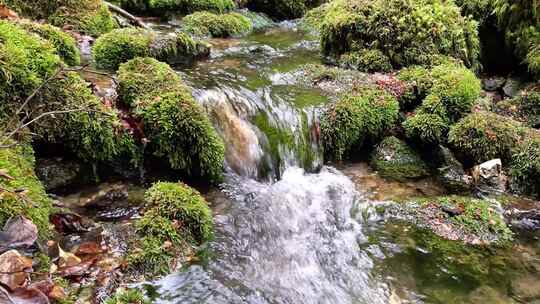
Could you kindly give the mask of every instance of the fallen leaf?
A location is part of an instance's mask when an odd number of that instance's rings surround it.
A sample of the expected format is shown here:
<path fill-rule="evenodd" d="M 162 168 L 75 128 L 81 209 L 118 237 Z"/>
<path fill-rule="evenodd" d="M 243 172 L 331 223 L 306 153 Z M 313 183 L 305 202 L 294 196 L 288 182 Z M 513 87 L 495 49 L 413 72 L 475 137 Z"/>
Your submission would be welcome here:
<path fill-rule="evenodd" d="M 51 222 L 55 227 L 58 232 L 66 234 L 83 232 L 87 232 L 88 228 L 84 226 L 82 217 L 76 214 L 72 213 L 55 213 L 50 218 Z"/>
<path fill-rule="evenodd" d="M 18 251 L 14 250 L 10 250 L 0 255 L 0 282 L 12 290 L 25 285 L 25 284 L 29 278 L 29 274 L 25 271 L 32 270 L 32 260 L 21 255 Z"/>
<path fill-rule="evenodd" d="M 28 219 L 24 217 L 19 215 L 20 216 L 15 216 L 9 219 L 5 225 L 4 230 L 1 234 L 0 241 L 0 249 L 4 248 L 7 249 L 13 249 L 23 247 L 28 247 L 33 245 L 37 239 L 38 235 L 38 230 L 36 226 L 33 222 Z"/>
<path fill-rule="evenodd" d="M 76 254 L 78 255 L 82 255 L 97 254 L 104 252 L 103 251 L 100 245 L 95 242 L 89 241 L 81 244 L 77 250 Z"/>
<path fill-rule="evenodd" d="M 0 177 L 10 180 L 13 180 L 14 178 L 8 174 L 6 170 L 0 169 Z"/>
<path fill-rule="evenodd" d="M 89 268 L 93 266 L 95 263 L 97 259 L 96 257 L 93 258 L 88 260 L 80 263 L 76 265 L 57 269 L 61 277 L 72 277 L 74 276 L 77 277 L 83 276 L 88 273 Z"/>
<path fill-rule="evenodd" d="M 59 260 L 58 265 L 60 268 L 71 267 L 77 265 L 81 263 L 81 259 L 69 252 L 64 251 L 60 246 L 58 246 L 59 252 Z"/>
<path fill-rule="evenodd" d="M 33 288 L 19 288 L 8 294 L 11 298 L 13 304 L 50 304 L 50 302 L 46 295 L 43 294 L 40 290 Z"/>
<path fill-rule="evenodd" d="M 45 280 L 34 283 L 29 286 L 29 288 L 33 288 L 39 290 L 51 300 L 57 301 L 65 298 L 66 294 L 63 288 L 60 286 L 54 283 L 52 280 L 48 279 L 49 280 Z"/>

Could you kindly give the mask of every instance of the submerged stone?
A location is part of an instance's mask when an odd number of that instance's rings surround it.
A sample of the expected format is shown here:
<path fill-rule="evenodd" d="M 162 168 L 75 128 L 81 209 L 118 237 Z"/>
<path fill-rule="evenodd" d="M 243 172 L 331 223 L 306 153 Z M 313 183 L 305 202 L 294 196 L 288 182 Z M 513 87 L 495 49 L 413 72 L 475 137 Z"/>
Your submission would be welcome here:
<path fill-rule="evenodd" d="M 386 137 L 375 149 L 371 158 L 371 164 L 378 172 L 381 176 L 392 179 L 403 181 L 409 179 L 414 179 L 429 176 L 429 167 L 421 158 L 419 154 L 404 142 L 395 137 L 391 136 L 392 137 Z"/>

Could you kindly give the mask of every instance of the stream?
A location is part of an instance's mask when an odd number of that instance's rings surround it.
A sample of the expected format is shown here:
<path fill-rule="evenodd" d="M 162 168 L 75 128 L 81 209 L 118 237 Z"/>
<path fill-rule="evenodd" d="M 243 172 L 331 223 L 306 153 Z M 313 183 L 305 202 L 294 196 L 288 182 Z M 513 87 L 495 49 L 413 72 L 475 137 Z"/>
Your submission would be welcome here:
<path fill-rule="evenodd" d="M 222 186 L 206 195 L 214 211 L 216 237 L 203 249 L 201 262 L 155 282 L 145 283 L 144 287 L 152 292 L 155 303 L 344 303 L 530 303 L 515 301 L 515 294 L 533 293 L 540 288 L 540 246 L 537 235 L 520 238 L 514 247 L 486 252 L 453 251 L 445 257 L 436 251 L 442 246 L 404 222 L 387 220 L 374 215 L 373 210 L 394 192 L 404 193 L 412 197 L 424 194 L 437 195 L 443 192 L 432 182 L 410 185 L 392 184 L 381 179 L 365 178 L 375 174 L 349 164 L 338 168 L 324 166 L 319 137 L 318 120 L 323 106 L 333 98 L 332 94 L 296 81 L 291 72 L 305 64 L 321 62 L 316 38 L 298 31 L 293 23 L 288 22 L 241 39 L 212 39 L 213 51 L 211 58 L 188 67 L 176 68 L 186 83 L 192 87 L 195 98 L 207 111 L 226 145 L 226 178 Z M 159 25 L 159 31 L 174 31 L 174 25 Z M 371 195 L 379 189 L 385 192 Z"/>

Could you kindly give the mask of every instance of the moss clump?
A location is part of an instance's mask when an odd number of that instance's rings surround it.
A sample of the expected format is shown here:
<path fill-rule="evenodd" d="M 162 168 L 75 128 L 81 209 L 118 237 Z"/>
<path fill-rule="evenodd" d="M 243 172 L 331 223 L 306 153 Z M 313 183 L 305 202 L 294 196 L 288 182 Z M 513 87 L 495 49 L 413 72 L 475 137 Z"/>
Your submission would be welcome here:
<path fill-rule="evenodd" d="M 512 157 L 510 169 L 511 182 L 518 191 L 540 197 L 540 133 L 537 131 L 530 131 L 530 133 L 523 142 L 518 147 Z"/>
<path fill-rule="evenodd" d="M 526 132 L 525 128 L 518 122 L 513 120 L 493 113 L 485 112 L 479 112 L 470 114 L 451 127 L 449 134 L 449 142 L 452 147 L 463 155 L 469 160 L 475 163 L 479 163 L 496 158 L 500 158 L 504 161 L 509 161 L 517 145 L 523 138 Z"/>
<path fill-rule="evenodd" d="M 329 3 L 325 3 L 308 11 L 300 21 L 299 25 L 304 31 L 319 33 L 321 28 L 321 24 L 323 19 L 327 12 L 329 7 Z"/>
<path fill-rule="evenodd" d="M 409 138 L 424 145 L 431 145 L 445 143 L 448 131 L 451 125 L 470 112 L 476 100 L 480 97 L 481 87 L 480 82 L 472 72 L 462 66 L 451 63 L 445 63 L 428 70 L 420 67 L 409 68 L 398 74 L 398 79 L 404 81 L 406 90 L 400 99 L 402 108 L 410 110 L 420 103 L 413 115 L 404 122 L 404 127 Z"/>
<path fill-rule="evenodd" d="M 366 140 L 374 140 L 381 136 L 385 130 L 393 126 L 397 118 L 399 109 L 399 105 L 396 99 L 391 95 L 385 91 L 375 88 L 362 88 L 356 92 L 344 95 L 340 100 L 330 107 L 323 115 L 321 119 L 321 136 L 326 154 L 332 158 L 341 159 L 348 154 L 361 148 L 363 144 Z"/>
<path fill-rule="evenodd" d="M 496 110 L 503 115 L 508 116 L 532 126 L 540 125 L 540 86 L 533 86 L 522 91 L 519 96 L 501 101 L 496 104 Z"/>
<path fill-rule="evenodd" d="M 392 66 L 388 57 L 384 53 L 379 50 L 375 49 L 362 49 L 362 50 L 351 52 L 346 53 L 341 55 L 339 59 L 339 64 L 347 68 L 359 70 L 365 72 L 388 72 L 392 70 Z"/>
<path fill-rule="evenodd" d="M 211 211 L 203 197 L 195 190 L 182 183 L 157 182 L 145 193 L 145 199 L 147 206 L 147 210 L 144 216 L 136 224 L 137 231 L 143 238 L 134 245 L 139 248 L 127 258 L 132 267 L 142 268 L 148 274 L 155 276 L 163 275 L 171 271 L 171 262 L 180 255 L 184 257 L 190 251 L 189 247 L 210 240 L 213 234 L 213 221 Z"/>
<path fill-rule="evenodd" d="M 300 0 L 248 0 L 247 7 L 251 10 L 264 13 L 277 20 L 294 19 L 302 17 L 306 13 L 309 8 L 317 6 L 322 1 Z"/>
<path fill-rule="evenodd" d="M 208 12 L 197 12 L 183 18 L 183 29 L 187 32 L 199 36 L 222 37 L 240 36 L 249 33 L 252 29 L 251 21 L 246 17 L 238 13 L 231 13 L 219 15 Z"/>
<path fill-rule="evenodd" d="M 128 10 L 143 14 L 147 14 L 151 15 L 162 14 L 168 12 L 172 12 L 184 14 L 188 14 L 199 11 L 208 11 L 218 13 L 224 13 L 233 10 L 236 6 L 234 1 L 230 0 L 150 0 L 117 0 L 112 2 Z"/>
<path fill-rule="evenodd" d="M 409 1 L 405 0 L 339 0 L 331 2 L 321 26 L 321 46 L 324 55 L 338 58 L 343 54 L 356 51 L 377 49 L 387 57 L 394 68 L 404 67 L 417 64 L 430 65 L 437 60 L 439 55 L 446 55 L 460 59 L 469 67 L 478 67 L 479 45 L 476 22 L 461 16 L 459 9 L 453 2 L 444 2 L 436 0 Z"/>
<path fill-rule="evenodd" d="M 371 158 L 371 164 L 380 175 L 386 178 L 394 179 L 400 181 L 405 181 L 408 179 L 413 179 L 429 176 L 429 169 L 427 165 L 420 157 L 417 152 L 412 149 L 404 142 L 395 137 L 391 136 L 383 139 L 377 146 Z"/>
<path fill-rule="evenodd" d="M 209 121 L 202 108 L 196 103 L 187 87 L 185 87 L 181 80 L 168 65 L 151 58 L 136 58 L 122 65 L 118 71 L 120 99 L 132 108 L 135 116 L 144 122 L 144 132 L 150 141 L 149 148 L 155 155 L 167 157 L 172 168 L 183 170 L 191 174 L 207 176 L 213 180 L 217 180 L 221 177 L 224 158 L 224 145 Z"/>
<path fill-rule="evenodd" d="M 148 56 L 172 63 L 182 59 L 187 60 L 191 60 L 197 57 L 208 55 L 210 48 L 203 43 L 194 41 L 191 37 L 183 33 L 164 36 L 160 36 L 155 32 L 143 29 L 127 28 L 112 31 L 98 38 L 91 51 L 98 66 L 108 69 L 117 69 L 120 64 L 136 57 L 143 57 Z"/>
<path fill-rule="evenodd" d="M 70 35 L 64 32 L 60 29 L 51 25 L 28 22 L 22 22 L 18 24 L 29 32 L 33 33 L 50 42 L 58 54 L 65 63 L 71 66 L 78 65 L 80 64 L 80 52 L 76 40 Z"/>
<path fill-rule="evenodd" d="M 18 25 L 7 21 L 0 21 L 0 100 L 8 102 L 11 101 L 17 102 L 26 97 L 43 82 L 43 80 L 53 75 L 60 66 L 61 60 L 55 52 L 53 45 L 35 35 L 30 34 Z M 0 107 L 5 107 L 3 103 Z M 3 112 L 8 109 L 2 109 Z"/>
<path fill-rule="evenodd" d="M 35 162 L 33 151 L 30 145 L 21 143 L 10 148 L 0 148 L 0 169 L 11 178 L 4 177 L 0 178 L 0 185 L 2 189 L 0 192 L 0 227 L 4 225 L 10 217 L 18 215 L 23 215 L 32 221 L 38 228 L 39 235 L 41 239 L 47 239 L 51 233 L 49 222 L 49 217 L 52 206 L 52 202 L 45 192 L 44 188 L 35 174 L 34 170 Z"/>
<path fill-rule="evenodd" d="M 102 104 L 100 100 L 93 94 L 87 83 L 77 74 L 72 72 L 52 81 L 44 87 L 38 95 L 35 102 L 36 111 L 35 115 L 52 110 L 77 110 L 63 114 L 55 115 L 54 117 L 48 116 L 38 121 L 31 127 L 34 133 L 38 134 L 43 141 L 63 143 L 66 148 L 72 151 L 82 160 L 91 163 L 110 160 L 121 154 L 126 153 L 133 157 L 136 150 L 134 141 L 124 130 L 116 112 Z"/>
<path fill-rule="evenodd" d="M 61 28 L 69 27 L 76 31 L 96 37 L 111 30 L 117 26 L 113 18 L 106 5 L 100 0 L 57 0 L 59 1 L 43 0 L 28 1 L 22 0 L 4 0 L 7 5 L 23 15 L 35 19 L 46 19 L 50 23 Z"/>
<path fill-rule="evenodd" d="M 130 289 L 126 290 L 122 290 L 118 291 L 112 296 L 105 301 L 105 304 L 150 304 L 151 302 L 145 299 L 144 294 L 140 290 L 134 289 Z"/>

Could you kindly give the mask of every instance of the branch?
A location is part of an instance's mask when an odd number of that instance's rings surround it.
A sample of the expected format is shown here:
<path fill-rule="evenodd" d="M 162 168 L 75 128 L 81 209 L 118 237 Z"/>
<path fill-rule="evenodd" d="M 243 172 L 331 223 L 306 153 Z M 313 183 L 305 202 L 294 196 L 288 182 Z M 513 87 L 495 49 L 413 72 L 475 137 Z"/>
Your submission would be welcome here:
<path fill-rule="evenodd" d="M 129 20 L 133 24 L 142 28 L 146 29 L 150 29 L 147 25 L 138 18 L 134 16 L 128 12 L 117 6 L 110 3 L 106 1 L 103 2 L 108 6 L 109 10 Z"/>

